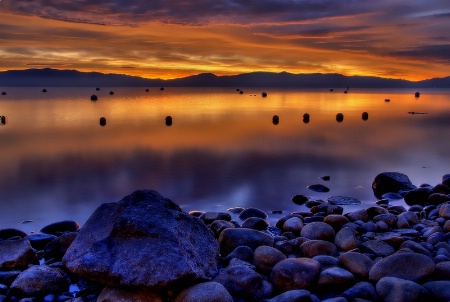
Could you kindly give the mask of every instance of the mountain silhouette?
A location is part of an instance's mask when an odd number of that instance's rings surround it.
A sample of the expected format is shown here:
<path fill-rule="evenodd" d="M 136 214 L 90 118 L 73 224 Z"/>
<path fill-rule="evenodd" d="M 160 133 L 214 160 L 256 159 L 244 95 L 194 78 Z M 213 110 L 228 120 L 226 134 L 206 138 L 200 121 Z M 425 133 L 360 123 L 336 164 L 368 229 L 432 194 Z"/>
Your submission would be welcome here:
<path fill-rule="evenodd" d="M 203 87 L 229 87 L 238 88 L 249 87 L 272 88 L 327 88 L 331 89 L 362 88 L 450 88 L 450 77 L 430 79 L 416 82 L 407 80 L 365 76 L 346 76 L 339 74 L 323 74 L 319 73 L 307 74 L 296 74 L 285 72 L 276 73 L 268 72 L 254 72 L 228 76 L 220 76 L 210 73 L 204 73 L 171 80 L 151 79 L 120 74 L 105 74 L 97 72 L 82 72 L 75 70 L 60 70 L 48 68 L 40 69 L 14 70 L 0 72 L 0 87 L 102 87 Z"/>

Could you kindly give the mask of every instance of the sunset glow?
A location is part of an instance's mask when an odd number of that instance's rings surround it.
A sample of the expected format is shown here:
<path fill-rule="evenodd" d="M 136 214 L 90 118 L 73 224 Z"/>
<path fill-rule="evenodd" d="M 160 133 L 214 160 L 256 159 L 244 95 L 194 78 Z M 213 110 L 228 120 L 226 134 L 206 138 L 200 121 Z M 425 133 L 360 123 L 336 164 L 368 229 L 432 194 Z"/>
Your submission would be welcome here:
<path fill-rule="evenodd" d="M 46 1 L 2 0 L 0 4 L 0 71 L 15 69 L 42 68 L 71 69 L 125 74 L 153 78 L 168 79 L 209 72 L 219 75 L 228 75 L 259 71 L 302 73 L 340 73 L 346 75 L 363 75 L 416 80 L 448 76 L 450 68 L 450 43 L 448 32 L 450 25 L 450 2 L 446 1 L 348 1 L 224 1 L 137 1 L 122 2 L 118 1 L 84 1 L 80 2 L 60 1 Z"/>

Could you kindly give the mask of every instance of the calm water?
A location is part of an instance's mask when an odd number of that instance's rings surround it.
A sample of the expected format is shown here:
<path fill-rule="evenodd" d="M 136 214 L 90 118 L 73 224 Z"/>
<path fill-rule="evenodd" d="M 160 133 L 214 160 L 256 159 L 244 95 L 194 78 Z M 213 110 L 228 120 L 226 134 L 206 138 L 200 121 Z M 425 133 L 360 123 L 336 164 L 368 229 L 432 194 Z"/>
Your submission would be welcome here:
<path fill-rule="evenodd" d="M 182 206 L 187 211 L 195 209 L 221 211 L 233 206 L 256 207 L 268 211 L 281 209 L 287 211 L 306 209 L 292 203 L 291 197 L 299 193 L 323 200 L 332 195 L 346 195 L 358 198 L 366 205 L 375 203 L 370 183 L 379 172 L 398 171 L 407 174 L 414 184 L 427 183 L 438 184 L 444 174 L 450 173 L 450 91 L 422 90 L 421 98 L 415 98 L 412 90 L 351 90 L 347 95 L 341 91 L 267 90 L 268 98 L 262 98 L 260 89 L 245 89 L 242 95 L 230 88 L 167 88 L 163 91 L 152 87 L 148 93 L 144 88 L 102 88 L 99 92 L 92 88 L 50 88 L 43 94 L 40 88 L 0 88 L 8 94 L 0 97 L 0 115 L 6 116 L 6 125 L 0 126 L 1 153 L 0 196 L 0 227 L 16 227 L 27 231 L 36 230 L 49 223 L 71 218 L 82 224 L 101 203 L 117 201 L 137 189 L 154 189 Z M 319 183 L 330 187 L 330 193 L 316 193 L 305 187 Z M 164 121 L 167 115 L 173 116 L 173 126 L 167 126 Z M 102 115 L 107 120 L 106 127 L 99 126 L 99 119 Z M 304 113 L 310 113 L 310 123 L 304 123 L 302 119 Z M 341 111 L 344 115 L 344 121 L 338 124 L 336 116 Z M 272 124 L 273 115 L 279 115 L 279 125 Z M 92 94 L 98 94 L 98 102 L 89 101 Z M 364 111 L 369 113 L 368 121 L 361 118 Z M 331 180 L 326 182 L 318 177 L 329 175 Z M 411 115 L 409 111 L 429 113 Z M 26 219 L 34 222 L 21 224 Z"/>

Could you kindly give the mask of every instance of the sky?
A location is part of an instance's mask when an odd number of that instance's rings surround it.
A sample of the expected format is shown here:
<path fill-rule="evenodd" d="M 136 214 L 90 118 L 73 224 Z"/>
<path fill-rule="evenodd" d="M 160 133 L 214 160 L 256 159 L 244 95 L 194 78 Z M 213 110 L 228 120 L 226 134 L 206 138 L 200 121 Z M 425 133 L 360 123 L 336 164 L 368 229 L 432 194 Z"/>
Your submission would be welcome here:
<path fill-rule="evenodd" d="M 0 71 L 16 69 L 43 68 L 70 69 L 125 74 L 150 78 L 170 79 L 208 72 L 218 75 L 232 75 L 256 71 L 303 73 L 334 73 L 418 80 L 450 76 L 450 0 L 208 0 L 106 0 L 0 0 Z"/>

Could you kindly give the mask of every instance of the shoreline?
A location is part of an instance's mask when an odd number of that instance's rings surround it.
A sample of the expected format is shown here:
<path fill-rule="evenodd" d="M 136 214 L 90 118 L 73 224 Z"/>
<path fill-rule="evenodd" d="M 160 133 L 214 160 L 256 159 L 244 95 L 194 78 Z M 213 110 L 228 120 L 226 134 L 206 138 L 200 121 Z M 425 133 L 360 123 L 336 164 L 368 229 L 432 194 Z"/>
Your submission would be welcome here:
<path fill-rule="evenodd" d="M 372 301 L 421 301 L 427 298 L 442 302 L 450 299 L 450 203 L 449 174 L 443 176 L 442 183 L 427 187 L 413 187 L 407 176 L 400 173 L 386 172 L 377 176 L 373 184 L 374 194 L 379 197 L 388 192 L 402 195 L 408 206 L 378 204 L 344 214 L 343 206 L 322 202 L 311 202 L 309 211 L 275 214 L 278 218 L 276 223 L 269 223 L 267 213 L 255 208 L 236 208 L 229 212 L 183 212 L 179 206 L 154 191 L 137 191 L 118 202 L 99 206 L 82 228 L 74 221 L 61 221 L 45 226 L 39 233 L 28 234 L 16 229 L 0 229 L 0 301 L 18 301 L 23 298 L 35 298 L 29 301 L 107 301 L 111 298 L 122 301 L 245 301 L 279 302 L 306 299 L 300 301 L 352 301 L 357 298 Z M 211 296 L 220 300 L 202 300 L 203 294 L 212 290 Z M 151 266 L 157 262 L 165 262 L 164 268 Z M 135 263 L 141 255 L 146 262 Z M 178 271 L 175 278 L 171 271 Z M 40 280 L 38 287 L 33 280 Z M 169 240 L 175 245 L 166 245 Z M 179 255 L 191 255 L 186 258 Z"/>

